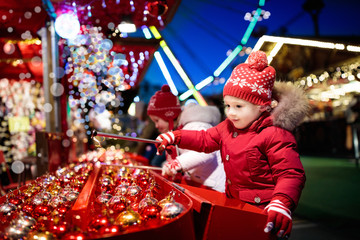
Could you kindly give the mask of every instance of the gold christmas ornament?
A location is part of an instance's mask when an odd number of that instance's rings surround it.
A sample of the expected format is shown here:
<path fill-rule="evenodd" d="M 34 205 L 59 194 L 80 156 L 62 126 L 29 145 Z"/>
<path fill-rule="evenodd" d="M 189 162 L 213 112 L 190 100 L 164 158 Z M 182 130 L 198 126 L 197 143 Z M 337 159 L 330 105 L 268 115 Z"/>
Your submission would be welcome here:
<path fill-rule="evenodd" d="M 118 225 L 120 225 L 124 227 L 132 226 L 141 224 L 141 218 L 140 214 L 130 209 L 127 210 L 119 214 L 115 220 L 115 224 Z"/>
<path fill-rule="evenodd" d="M 42 232 L 35 231 L 35 232 L 30 233 L 27 239 L 30 240 L 55 240 L 56 238 L 53 234 L 48 231 Z"/>

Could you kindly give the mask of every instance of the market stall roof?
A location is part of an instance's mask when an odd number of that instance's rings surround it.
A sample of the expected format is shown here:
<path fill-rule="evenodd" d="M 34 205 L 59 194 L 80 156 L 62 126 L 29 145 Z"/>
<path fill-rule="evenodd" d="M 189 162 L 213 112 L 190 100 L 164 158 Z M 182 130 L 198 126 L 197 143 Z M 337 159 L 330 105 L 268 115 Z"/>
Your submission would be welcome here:
<path fill-rule="evenodd" d="M 21 0 L 15 1 L 0 1 L 0 35 L 0 78 L 35 80 L 42 83 L 41 41 L 37 40 L 39 30 L 46 25 L 46 21 L 69 11 L 76 11 L 80 24 L 99 27 L 105 36 L 110 35 L 121 21 L 125 18 L 130 17 L 139 30 L 143 25 L 150 26 L 154 26 L 161 30 L 170 22 L 180 2 L 174 0 L 149 2 L 144 0 L 128 1 L 109 0 L 105 1 L 65 0 L 35 0 L 31 1 Z M 126 47 L 121 48 L 121 42 L 114 40 L 114 49 L 121 49 L 121 53 L 126 55 L 131 51 L 146 51 L 153 54 L 158 47 L 158 41 L 151 41 L 144 38 L 141 40 L 135 39 L 132 41 L 127 41 Z M 150 58 L 138 75 L 137 84 L 140 82 L 151 60 Z"/>
<path fill-rule="evenodd" d="M 281 37 L 264 35 L 259 40 L 254 47 L 253 50 L 261 50 L 267 53 L 270 65 L 274 67 L 277 71 L 277 77 L 278 79 L 295 81 L 302 77 L 312 74 L 319 74 L 326 70 L 333 72 L 340 64 L 351 59 L 360 57 L 360 45 L 357 41 L 350 38 L 341 40 L 323 37 L 324 38 L 315 38 L 303 37 L 299 38 L 293 37 Z"/>
<path fill-rule="evenodd" d="M 105 33 L 117 26 L 122 20 L 130 20 L 135 24 L 137 28 L 141 28 L 143 25 L 150 26 L 154 26 L 161 30 L 171 21 L 181 1 L 177 0 L 158 1 L 138 0 L 134 1 L 104 0 L 91 1 L 85 0 L 43 0 L 50 15 L 58 16 L 64 13 L 71 12 L 75 12 L 81 25 L 86 25 L 88 24 L 102 27 Z"/>
<path fill-rule="evenodd" d="M 316 114 L 321 111 L 326 106 L 332 109 L 334 116 L 343 116 L 346 111 L 351 105 L 360 93 L 360 45 L 356 39 L 349 38 L 341 41 L 335 38 L 310 38 L 278 37 L 266 36 L 261 37 L 253 49 L 267 52 L 269 63 L 277 70 L 277 79 L 284 81 L 292 81 L 305 89 L 308 98 L 313 108 L 313 119 L 319 118 Z"/>

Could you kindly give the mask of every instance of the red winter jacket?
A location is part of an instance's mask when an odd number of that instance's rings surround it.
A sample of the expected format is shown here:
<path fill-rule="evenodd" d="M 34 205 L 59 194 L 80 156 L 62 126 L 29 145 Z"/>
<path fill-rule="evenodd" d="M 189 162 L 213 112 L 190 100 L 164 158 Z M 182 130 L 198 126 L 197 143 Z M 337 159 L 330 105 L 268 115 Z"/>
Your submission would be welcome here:
<path fill-rule="evenodd" d="M 215 127 L 211 128 L 206 131 L 191 131 L 181 130 L 181 139 L 179 147 L 204 152 L 211 152 L 220 149 L 226 175 L 226 192 L 229 197 L 237 198 L 246 202 L 253 204 L 265 206 L 275 195 L 280 195 L 290 200 L 291 208 L 296 207 L 303 187 L 305 182 L 305 173 L 298 154 L 296 141 L 292 133 L 279 127 L 273 126 L 271 118 L 268 113 L 265 113 L 248 128 L 244 130 L 236 129 L 232 123 L 227 119 Z"/>

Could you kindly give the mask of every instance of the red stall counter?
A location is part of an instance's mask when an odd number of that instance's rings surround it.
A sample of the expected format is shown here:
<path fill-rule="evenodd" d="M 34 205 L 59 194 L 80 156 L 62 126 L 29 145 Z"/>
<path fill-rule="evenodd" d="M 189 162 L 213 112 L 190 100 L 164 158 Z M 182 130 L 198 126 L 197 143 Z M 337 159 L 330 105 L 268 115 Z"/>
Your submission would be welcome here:
<path fill-rule="evenodd" d="M 267 218 L 266 214 L 262 213 L 263 210 L 240 200 L 227 198 L 224 194 L 216 191 L 179 184 L 179 188 L 187 195 L 191 198 L 193 202 L 195 231 L 197 239 L 210 240 L 226 239 L 269 240 L 275 240 L 276 238 L 273 234 L 265 233 L 264 230 Z"/>

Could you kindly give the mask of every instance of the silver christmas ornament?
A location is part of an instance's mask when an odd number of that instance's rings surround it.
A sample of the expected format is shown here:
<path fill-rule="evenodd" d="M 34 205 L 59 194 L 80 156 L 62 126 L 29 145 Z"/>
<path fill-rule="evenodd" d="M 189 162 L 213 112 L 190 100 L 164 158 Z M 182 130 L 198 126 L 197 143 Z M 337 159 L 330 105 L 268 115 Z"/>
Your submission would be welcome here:
<path fill-rule="evenodd" d="M 171 219 L 176 217 L 182 213 L 184 209 L 183 205 L 179 203 L 174 201 L 175 202 L 165 204 L 160 213 L 161 219 Z"/>

